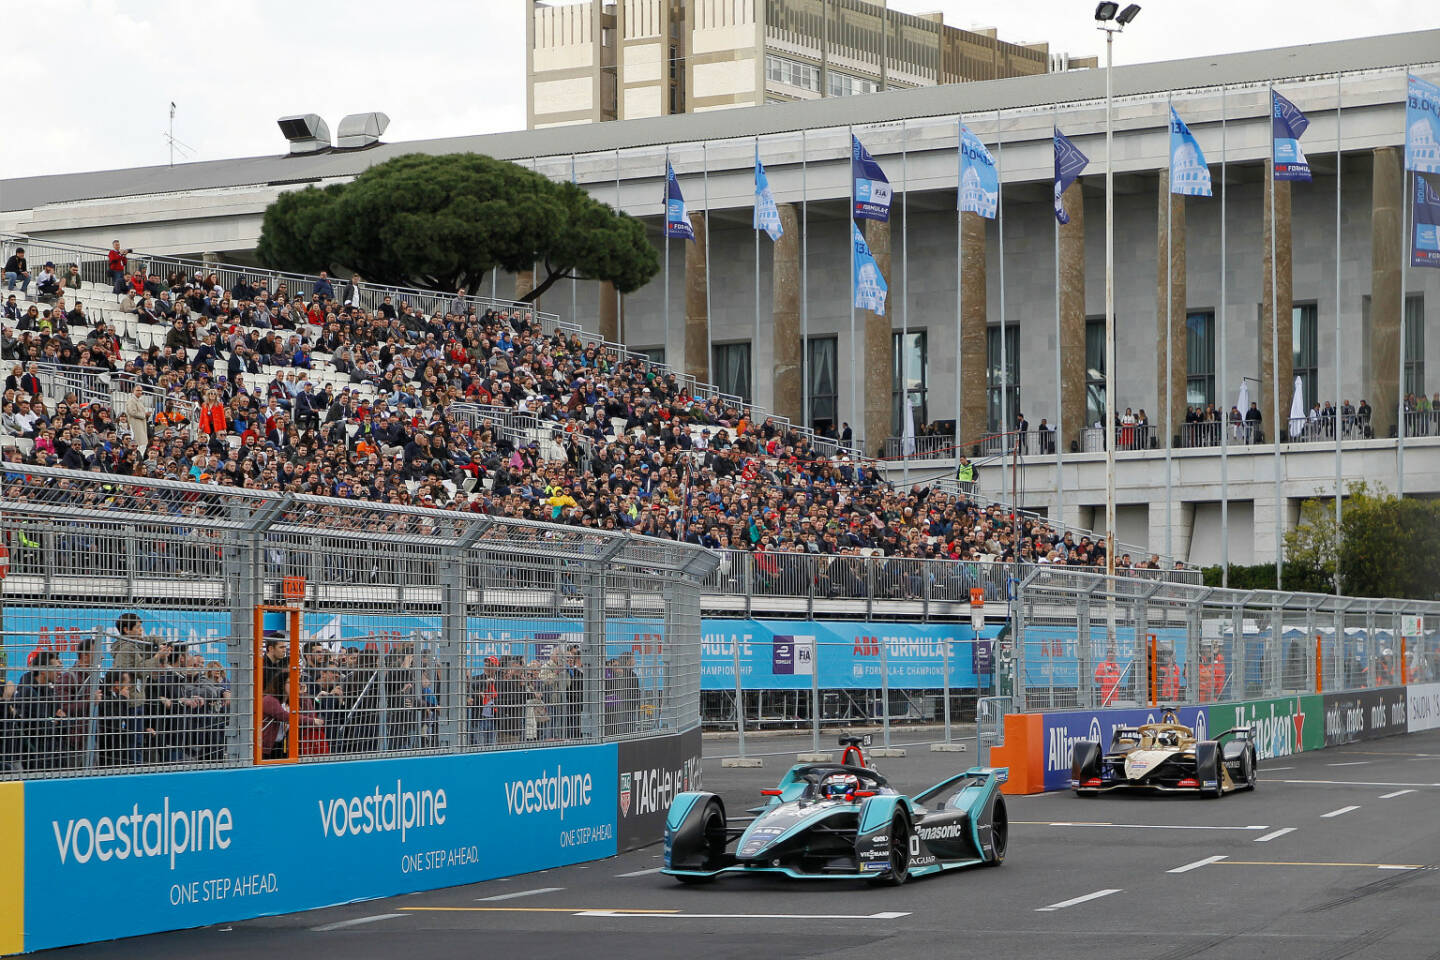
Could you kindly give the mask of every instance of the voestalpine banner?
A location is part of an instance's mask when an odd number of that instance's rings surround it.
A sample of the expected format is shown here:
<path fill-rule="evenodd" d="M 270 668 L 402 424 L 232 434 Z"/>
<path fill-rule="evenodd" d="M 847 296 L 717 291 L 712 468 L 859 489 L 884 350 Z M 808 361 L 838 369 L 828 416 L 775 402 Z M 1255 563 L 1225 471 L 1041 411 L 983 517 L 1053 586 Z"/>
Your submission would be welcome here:
<path fill-rule="evenodd" d="M 1117 709 L 1048 713 L 1044 714 L 1045 761 L 1044 782 L 1046 790 L 1064 789 L 1070 787 L 1071 758 L 1075 743 L 1085 741 L 1100 742 L 1102 751 L 1109 750 L 1112 734 L 1117 728 L 1159 722 L 1162 711 L 1158 708 L 1141 709 Z M 1197 738 L 1204 739 L 1213 728 L 1207 708 L 1192 706 L 1177 709 L 1178 721 L 1194 730 Z"/>
<path fill-rule="evenodd" d="M 1323 695 L 1324 725 L 1324 742 L 1327 747 L 1381 738 L 1407 732 L 1408 726 L 1408 712 L 1405 686 L 1373 689 Z"/>
<path fill-rule="evenodd" d="M 1187 126 L 1172 106 L 1170 113 L 1170 194 L 1207 197 L 1212 197 L 1212 182 L 1206 159 L 1198 143 Z"/>
<path fill-rule="evenodd" d="M 757 152 L 754 171 L 755 189 L 753 227 L 757 230 L 764 230 L 772 241 L 778 241 L 784 233 L 779 212 L 762 163 Z"/>
<path fill-rule="evenodd" d="M 887 222 L 892 198 L 892 190 L 888 179 L 879 165 L 870 155 L 858 139 L 852 135 L 852 163 L 853 219 L 870 219 Z"/>
<path fill-rule="evenodd" d="M 33 950 L 280 913 L 489 879 L 605 857 L 616 854 L 617 746 L 606 744 L 536 750 L 201 772 L 29 781 L 24 789 L 24 948 Z"/>
<path fill-rule="evenodd" d="M 1299 141 L 1309 124 L 1308 120 L 1295 105 L 1279 93 L 1272 90 L 1272 146 L 1274 162 L 1274 179 L 1278 181 L 1297 181 L 1308 182 L 1312 179 L 1309 165 Z"/>
<path fill-rule="evenodd" d="M 856 308 L 869 310 L 880 316 L 884 316 L 888 287 L 885 278 L 870 250 L 857 224 L 852 221 L 853 265 L 854 284 L 853 303 Z"/>
<path fill-rule="evenodd" d="M 1063 205 L 1062 194 L 1074 181 L 1088 164 L 1089 158 L 1074 145 L 1056 126 L 1053 131 L 1054 151 L 1054 208 L 1056 217 L 1060 224 L 1068 224 L 1071 220 Z"/>
<path fill-rule="evenodd" d="M 667 160 L 666 168 L 665 225 L 666 237 L 684 239 L 693 241 L 695 237 L 693 228 L 689 220 L 686 204 L 673 168 Z"/>
<path fill-rule="evenodd" d="M 1417 173 L 1413 175 L 1413 205 L 1412 216 L 1413 228 L 1411 265 L 1419 267 L 1440 267 L 1440 174 L 1432 177 Z"/>
<path fill-rule="evenodd" d="M 1440 174 L 1440 86 L 1410 74 L 1407 80 L 1405 169 L 1421 173 Z"/>
<path fill-rule="evenodd" d="M 999 186 L 998 173 L 994 157 L 974 133 L 967 126 L 960 124 L 961 133 L 958 147 L 960 188 L 957 195 L 958 209 L 962 212 L 971 212 L 988 219 L 995 219 L 998 211 Z"/>
<path fill-rule="evenodd" d="M 971 649 L 978 637 L 968 623 L 924 624 L 815 621 L 706 619 L 702 624 L 702 690 L 734 690 L 737 659 L 743 690 L 824 689 L 879 689 L 882 685 L 882 674 L 888 670 L 889 684 L 893 688 L 938 689 L 944 687 L 947 662 L 951 688 L 977 688 L 976 665 L 989 665 L 988 657 L 977 658 Z M 999 634 L 1000 626 L 987 626 L 979 636 L 989 641 Z"/>

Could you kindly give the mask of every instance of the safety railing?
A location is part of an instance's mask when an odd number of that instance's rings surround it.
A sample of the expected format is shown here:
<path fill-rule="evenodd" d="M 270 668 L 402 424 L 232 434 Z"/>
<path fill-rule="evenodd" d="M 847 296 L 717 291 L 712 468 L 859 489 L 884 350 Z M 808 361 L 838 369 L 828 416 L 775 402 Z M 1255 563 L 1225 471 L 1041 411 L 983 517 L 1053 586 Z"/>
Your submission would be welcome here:
<path fill-rule="evenodd" d="M 699 685 L 699 584 L 719 558 L 691 545 L 515 520 L 320 498 L 29 467 L 5 474 L 0 491 L 0 536 L 7 553 L 2 582 L 6 623 L 0 639 L 0 778 L 35 777 L 502 748 L 620 738 L 690 728 L 699 722 L 698 699 L 682 693 Z"/>
<path fill-rule="evenodd" d="M 1434 409 L 1426 410 L 1417 409 L 1405 411 L 1403 419 L 1406 437 L 1427 437 L 1440 436 L 1440 409 Z"/>

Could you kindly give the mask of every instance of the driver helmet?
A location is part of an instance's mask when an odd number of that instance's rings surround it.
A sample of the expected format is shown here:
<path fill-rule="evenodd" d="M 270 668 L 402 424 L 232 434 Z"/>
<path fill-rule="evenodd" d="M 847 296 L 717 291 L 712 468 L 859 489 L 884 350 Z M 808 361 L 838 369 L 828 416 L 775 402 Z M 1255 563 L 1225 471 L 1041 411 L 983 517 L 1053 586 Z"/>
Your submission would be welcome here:
<path fill-rule="evenodd" d="M 821 782 L 821 789 L 822 795 L 828 798 L 840 798 L 855 792 L 859 786 L 859 778 L 853 774 L 845 773 L 836 773 L 828 776 Z"/>

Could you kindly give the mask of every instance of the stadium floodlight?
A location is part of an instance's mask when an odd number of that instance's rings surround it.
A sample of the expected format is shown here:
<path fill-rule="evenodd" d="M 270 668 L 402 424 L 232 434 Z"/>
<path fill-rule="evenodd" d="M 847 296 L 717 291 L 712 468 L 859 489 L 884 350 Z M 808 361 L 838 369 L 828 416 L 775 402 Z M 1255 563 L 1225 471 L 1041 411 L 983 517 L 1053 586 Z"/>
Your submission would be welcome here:
<path fill-rule="evenodd" d="M 1115 2 L 1100 2 L 1097 6 L 1095 12 L 1095 19 L 1098 21 L 1109 21 L 1114 20 L 1119 9 L 1119 4 Z"/>
<path fill-rule="evenodd" d="M 1123 26 L 1128 24 L 1137 16 L 1141 9 L 1139 5 L 1133 3 L 1126 6 L 1117 16 L 1116 21 Z"/>
<path fill-rule="evenodd" d="M 277 122 L 282 133 L 289 142 L 291 155 L 312 153 L 331 148 L 331 136 L 327 123 L 320 117 L 313 113 L 282 117 Z"/>
<path fill-rule="evenodd" d="M 390 119 L 384 112 L 371 112 L 347 115 L 340 122 L 337 130 L 336 147 L 340 149 L 360 149 L 377 143 L 388 126 Z"/>

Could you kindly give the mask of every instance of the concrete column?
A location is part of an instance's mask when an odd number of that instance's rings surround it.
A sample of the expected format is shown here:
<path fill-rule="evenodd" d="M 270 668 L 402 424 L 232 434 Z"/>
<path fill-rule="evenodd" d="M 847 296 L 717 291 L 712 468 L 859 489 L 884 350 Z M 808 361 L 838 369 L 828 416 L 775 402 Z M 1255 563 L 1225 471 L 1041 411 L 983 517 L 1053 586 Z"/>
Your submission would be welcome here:
<path fill-rule="evenodd" d="M 521 301 L 535 286 L 534 270 L 523 270 L 516 273 L 515 278 L 515 287 L 514 300 Z M 538 299 L 533 305 L 535 309 L 539 310 Z"/>
<path fill-rule="evenodd" d="M 891 434 L 891 395 L 894 358 L 891 317 L 898 301 L 897 292 L 892 281 L 890 227 L 887 222 L 866 220 L 866 242 L 889 289 L 884 317 L 869 311 L 860 311 L 863 325 L 864 352 L 862 356 L 864 392 L 863 453 L 872 456 L 883 456 L 884 440 Z"/>
<path fill-rule="evenodd" d="M 619 323 L 620 308 L 619 297 L 613 285 L 607 281 L 601 281 L 598 286 L 598 323 L 600 336 L 605 340 L 612 342 L 620 342 Z"/>
<path fill-rule="evenodd" d="M 1293 392 L 1293 309 L 1291 231 L 1291 191 L 1289 181 L 1275 183 L 1274 201 L 1275 219 L 1275 272 L 1278 289 L 1276 319 L 1278 323 L 1278 364 L 1272 365 L 1271 219 L 1270 214 L 1271 177 L 1265 176 L 1264 181 L 1263 209 L 1264 226 L 1262 238 L 1263 257 L 1261 337 L 1260 406 L 1267 441 L 1274 442 L 1288 426 L 1289 408 Z M 1280 423 L 1276 422 L 1272 390 L 1278 389 Z M 1278 370 L 1278 375 L 1272 378 L 1272 370 Z"/>
<path fill-rule="evenodd" d="M 1402 286 L 1403 256 L 1401 229 L 1403 176 L 1400 149 L 1394 146 L 1374 149 L 1372 188 L 1372 284 L 1369 321 L 1370 329 L 1369 368 L 1366 372 L 1365 393 L 1373 411 L 1372 426 L 1376 437 L 1387 438 L 1395 427 L 1399 385 L 1400 341 L 1400 321 L 1403 304 Z"/>
<path fill-rule="evenodd" d="M 961 395 L 961 423 L 956 427 L 962 454 L 968 455 L 987 430 L 986 403 L 987 371 L 987 276 L 986 220 L 976 213 L 961 213 L 963 283 L 962 288 L 961 348 L 962 370 Z"/>
<path fill-rule="evenodd" d="M 709 322 L 706 299 L 708 279 L 706 272 L 705 245 L 705 212 L 692 212 L 689 216 L 695 239 L 691 241 L 682 241 L 685 251 L 685 372 L 703 383 L 711 382 L 709 348 Z"/>
<path fill-rule="evenodd" d="M 1078 178 L 1065 192 L 1062 199 L 1070 219 L 1069 224 L 1059 226 L 1060 294 L 1060 332 L 1061 370 L 1059 426 L 1063 431 L 1058 440 L 1062 452 L 1069 452 L 1071 442 L 1079 443 L 1086 418 L 1086 384 L 1085 225 L 1084 204 L 1081 183 Z"/>
<path fill-rule="evenodd" d="M 1154 421 L 1157 435 L 1163 443 L 1170 443 L 1181 431 L 1186 409 L 1187 368 L 1186 305 L 1186 197 L 1169 193 L 1169 170 L 1161 169 L 1159 176 L 1157 263 L 1157 358 L 1157 391 Z M 1289 292 L 1282 299 L 1282 318 L 1289 318 Z M 1167 268 L 1170 291 L 1169 328 L 1166 314 Z M 1169 222 L 1170 244 L 1167 250 L 1167 200 L 1169 204 Z M 1288 222 L 1287 218 L 1286 241 L 1287 254 L 1282 263 L 1288 264 Z M 1166 370 L 1166 345 L 1169 341 L 1169 371 Z M 1166 401 L 1167 381 L 1170 385 L 1168 411 Z M 1289 283 L 1286 279 L 1282 284 L 1282 291 L 1288 291 Z M 1290 276 L 1287 265 L 1284 276 Z"/>
<path fill-rule="evenodd" d="M 778 204 L 783 235 L 774 243 L 772 273 L 773 302 L 772 313 L 773 331 L 774 389 L 773 410 L 799 425 L 803 415 L 802 397 L 805 386 L 802 381 L 801 359 L 803 347 L 801 341 L 799 299 L 800 284 L 799 261 L 799 226 L 794 204 Z"/>

